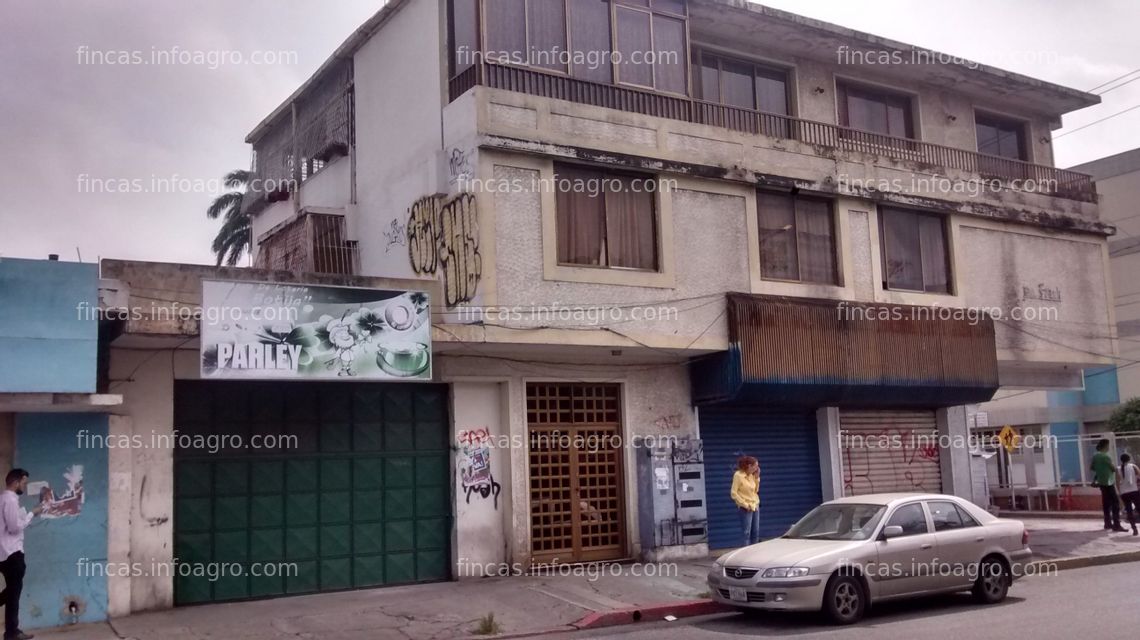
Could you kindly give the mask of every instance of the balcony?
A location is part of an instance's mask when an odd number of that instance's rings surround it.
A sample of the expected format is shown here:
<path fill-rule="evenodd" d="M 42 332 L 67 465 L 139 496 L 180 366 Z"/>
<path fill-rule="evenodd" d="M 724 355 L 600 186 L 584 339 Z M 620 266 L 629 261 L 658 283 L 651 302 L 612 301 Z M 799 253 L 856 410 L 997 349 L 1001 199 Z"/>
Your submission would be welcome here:
<path fill-rule="evenodd" d="M 873 154 L 936 168 L 948 168 L 976 174 L 982 178 L 1018 185 L 1031 180 L 1034 191 L 1047 195 L 1085 202 L 1096 202 L 1096 191 L 1092 178 L 1084 174 L 922 141 L 879 134 L 829 124 L 622 86 L 591 82 L 537 70 L 491 63 L 472 66 L 449 81 L 449 94 L 452 101 L 476 86 L 480 86 L 640 114 L 723 128 L 733 131 L 794 140 L 811 145 Z"/>
<path fill-rule="evenodd" d="M 344 216 L 318 213 L 303 213 L 300 217 L 294 218 L 265 233 L 258 241 L 258 251 L 254 266 L 258 268 L 291 271 L 298 273 L 353 275 L 359 274 L 359 254 L 357 241 L 346 240 L 346 225 Z"/>

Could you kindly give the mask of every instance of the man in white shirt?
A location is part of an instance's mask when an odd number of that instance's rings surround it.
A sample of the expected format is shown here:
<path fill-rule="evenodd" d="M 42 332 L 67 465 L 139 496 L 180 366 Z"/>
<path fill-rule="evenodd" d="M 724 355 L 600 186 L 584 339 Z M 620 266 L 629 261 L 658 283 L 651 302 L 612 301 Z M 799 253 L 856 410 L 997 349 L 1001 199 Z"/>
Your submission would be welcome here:
<path fill-rule="evenodd" d="M 1133 537 L 1139 535 L 1136 518 L 1140 509 L 1140 486 L 1138 486 L 1138 477 L 1140 470 L 1131 460 L 1131 456 L 1126 453 L 1120 456 L 1121 464 L 1118 479 L 1120 497 L 1124 505 L 1129 522 L 1131 524 Z"/>
<path fill-rule="evenodd" d="M 41 511 L 42 507 L 37 505 L 30 514 L 20 507 L 19 496 L 24 494 L 28 483 L 29 473 L 25 470 L 17 468 L 10 471 L 6 477 L 6 489 L 0 496 L 0 574 L 4 576 L 5 588 L 0 594 L 0 603 L 5 606 L 5 619 L 4 640 L 30 640 L 33 636 L 19 630 L 19 604 L 25 572 L 24 547 L 24 530 Z"/>

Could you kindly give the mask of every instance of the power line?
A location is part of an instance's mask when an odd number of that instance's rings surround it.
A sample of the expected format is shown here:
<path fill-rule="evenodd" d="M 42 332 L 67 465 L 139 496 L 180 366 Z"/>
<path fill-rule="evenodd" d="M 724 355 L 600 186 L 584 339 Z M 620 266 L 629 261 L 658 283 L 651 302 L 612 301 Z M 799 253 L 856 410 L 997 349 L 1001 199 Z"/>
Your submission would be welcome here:
<path fill-rule="evenodd" d="M 1074 133 L 1123 114 L 1140 108 L 1140 103 L 1129 108 L 1105 117 L 1077 128 L 1052 137 L 1054 141 L 1059 138 Z"/>
<path fill-rule="evenodd" d="M 1140 76 L 1129 80 L 1120 84 L 1107 89 L 1097 94 L 1102 96 L 1121 87 L 1125 86 L 1133 82 L 1140 80 Z"/>
<path fill-rule="evenodd" d="M 1140 68 L 1128 72 L 1118 77 L 1108 81 L 1096 86 L 1091 89 L 1087 90 L 1088 93 L 1091 93 L 1100 88 L 1113 83 L 1117 81 L 1127 77 L 1138 72 L 1140 72 Z"/>

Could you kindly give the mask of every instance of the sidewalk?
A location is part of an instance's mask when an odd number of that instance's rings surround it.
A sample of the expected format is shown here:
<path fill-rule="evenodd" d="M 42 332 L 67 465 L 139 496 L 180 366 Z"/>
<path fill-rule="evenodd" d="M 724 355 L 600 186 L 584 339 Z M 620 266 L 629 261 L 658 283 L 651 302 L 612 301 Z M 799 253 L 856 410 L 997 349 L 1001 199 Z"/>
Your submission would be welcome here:
<path fill-rule="evenodd" d="M 606 575 L 589 577 L 582 568 L 577 575 L 499 577 L 238 603 L 200 606 L 129 616 L 109 623 L 35 632 L 38 640 L 236 640 L 299 639 L 326 640 L 474 638 L 481 617 L 493 613 L 502 635 L 527 635 L 555 629 L 574 630 L 576 623 L 603 626 L 614 621 L 606 617 L 617 612 L 646 607 L 646 620 L 663 603 L 671 604 L 678 614 L 709 613 L 705 576 L 713 560 L 656 565 L 635 565 L 640 569 L 652 568 L 668 575 L 632 575 L 633 566 L 620 565 L 620 575 L 611 575 L 610 564 L 595 567 Z"/>
<path fill-rule="evenodd" d="M 36 632 L 41 640 L 254 640 L 285 639 L 326 640 L 474 638 L 481 617 L 494 613 L 501 638 L 657 618 L 668 612 L 681 616 L 707 613 L 705 576 L 712 558 L 661 565 L 594 565 L 589 568 L 604 575 L 587 575 L 584 567 L 569 575 L 490 578 L 229 604 L 199 606 L 136 615 L 103 624 Z M 1057 563 L 1062 568 L 1140 559 L 1140 537 L 1103 531 L 1100 519 L 1021 517 L 1009 515 L 1026 523 L 1036 558 Z M 646 576 L 648 566 L 658 570 L 658 575 Z"/>

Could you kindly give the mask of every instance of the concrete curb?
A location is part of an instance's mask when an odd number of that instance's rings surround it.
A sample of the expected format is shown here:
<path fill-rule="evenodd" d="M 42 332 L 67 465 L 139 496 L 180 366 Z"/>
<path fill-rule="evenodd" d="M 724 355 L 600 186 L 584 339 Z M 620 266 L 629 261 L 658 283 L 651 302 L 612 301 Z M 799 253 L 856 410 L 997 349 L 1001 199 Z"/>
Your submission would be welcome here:
<path fill-rule="evenodd" d="M 709 599 L 679 601 L 642 606 L 625 609 L 594 612 L 569 625 L 528 632 L 522 632 L 491 636 L 495 640 L 507 640 L 548 635 L 639 623 L 664 621 L 665 617 L 671 615 L 677 618 L 688 618 L 732 611 L 732 608 L 715 602 Z"/>
<path fill-rule="evenodd" d="M 1140 550 L 1108 554 L 1035 560 L 1026 565 L 1028 573 L 1030 567 L 1034 567 L 1039 572 L 1041 568 L 1050 567 L 1055 567 L 1058 571 L 1121 563 L 1140 561 Z"/>
<path fill-rule="evenodd" d="M 577 629 L 592 629 L 652 621 L 660 621 L 671 615 L 677 618 L 692 617 L 731 611 L 731 608 L 708 599 L 681 601 L 648 605 L 629 609 L 595 612 L 570 625 Z"/>

